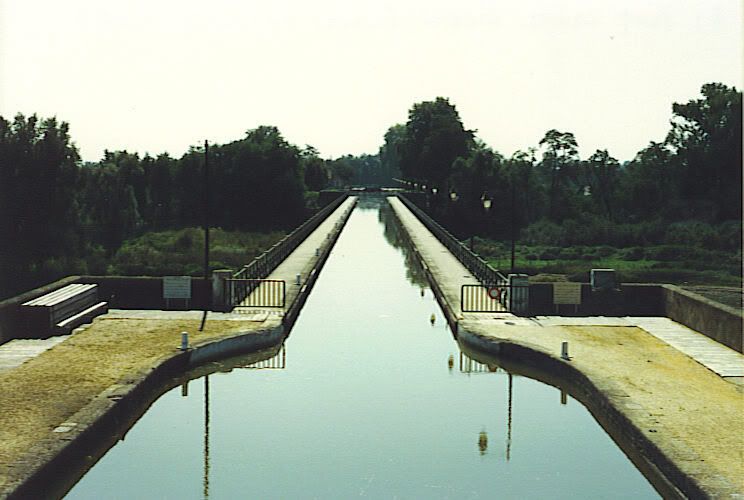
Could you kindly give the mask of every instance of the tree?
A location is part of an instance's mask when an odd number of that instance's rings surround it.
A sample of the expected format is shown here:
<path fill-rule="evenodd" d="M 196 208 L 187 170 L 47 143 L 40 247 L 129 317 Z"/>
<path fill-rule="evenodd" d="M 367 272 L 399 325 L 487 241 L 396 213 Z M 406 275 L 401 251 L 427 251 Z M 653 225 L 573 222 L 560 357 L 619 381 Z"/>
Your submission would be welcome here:
<path fill-rule="evenodd" d="M 302 168 L 304 175 L 304 183 L 308 190 L 313 191 L 319 191 L 325 188 L 329 181 L 329 173 L 326 168 L 324 160 L 320 158 L 316 149 L 309 145 L 300 152 Z"/>
<path fill-rule="evenodd" d="M 426 101 L 415 104 L 409 112 L 409 119 L 405 126 L 405 135 L 399 143 L 400 168 L 402 173 L 406 178 L 419 181 L 427 185 L 443 187 L 451 172 L 453 162 L 459 157 L 466 157 L 473 146 L 473 131 L 465 130 L 455 107 L 445 98 L 437 97 L 435 101 Z"/>
<path fill-rule="evenodd" d="M 401 177 L 401 163 L 400 152 L 405 135 L 406 127 L 401 124 L 396 124 L 389 128 L 384 137 L 384 143 L 380 148 L 378 154 L 382 171 L 382 175 L 386 178 L 392 180 Z"/>
<path fill-rule="evenodd" d="M 680 188 L 680 193 L 688 202 L 688 215 L 713 220 L 740 220 L 742 215 L 742 93 L 721 83 L 710 83 L 702 86 L 703 99 L 691 100 L 684 104 L 674 103 L 672 125 L 666 142 L 676 154 L 675 160 L 678 171 L 677 181 Z"/>
<path fill-rule="evenodd" d="M 58 123 L 55 117 L 39 120 L 35 114 L 27 117 L 19 113 L 11 123 L 0 116 L 0 228 L 5 244 L 0 245 L 0 277 L 10 285 L 23 279 L 23 275 L 31 269 L 38 269 L 46 260 L 75 254 L 79 250 L 78 225 L 78 208 L 76 200 L 76 193 L 79 168 L 79 158 L 77 150 L 70 138 L 68 124 L 64 122 Z"/>
<path fill-rule="evenodd" d="M 539 143 L 544 149 L 541 169 L 549 180 L 549 217 L 556 221 L 560 221 L 569 216 L 572 195 L 578 188 L 576 181 L 577 165 L 579 160 L 577 143 L 573 134 L 568 132 L 560 132 L 555 129 L 550 129 Z"/>
<path fill-rule="evenodd" d="M 592 154 L 584 164 L 587 183 L 591 190 L 591 194 L 599 200 L 601 209 L 605 212 L 606 217 L 610 220 L 614 220 L 614 211 L 616 199 L 616 193 L 619 170 L 619 162 L 614 158 L 610 156 L 607 150 L 598 150 Z"/>

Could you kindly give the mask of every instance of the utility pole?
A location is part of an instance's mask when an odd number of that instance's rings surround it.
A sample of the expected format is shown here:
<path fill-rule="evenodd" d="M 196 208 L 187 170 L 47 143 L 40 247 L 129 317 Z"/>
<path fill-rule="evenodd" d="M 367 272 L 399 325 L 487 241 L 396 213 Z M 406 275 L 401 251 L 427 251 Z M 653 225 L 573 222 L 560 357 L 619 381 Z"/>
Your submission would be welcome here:
<path fill-rule="evenodd" d="M 207 295 L 201 323 L 199 331 L 203 331 L 205 324 L 208 311 L 211 307 L 212 299 L 212 292 L 209 269 L 209 250 L 210 246 L 209 223 L 209 145 L 206 139 L 204 145 L 203 196 L 204 235 L 204 261 L 203 272 Z"/>
<path fill-rule="evenodd" d="M 516 230 L 515 225 L 515 220 L 516 216 L 515 211 L 515 179 L 512 179 L 511 188 L 511 241 L 511 273 L 515 273 L 515 232 Z"/>

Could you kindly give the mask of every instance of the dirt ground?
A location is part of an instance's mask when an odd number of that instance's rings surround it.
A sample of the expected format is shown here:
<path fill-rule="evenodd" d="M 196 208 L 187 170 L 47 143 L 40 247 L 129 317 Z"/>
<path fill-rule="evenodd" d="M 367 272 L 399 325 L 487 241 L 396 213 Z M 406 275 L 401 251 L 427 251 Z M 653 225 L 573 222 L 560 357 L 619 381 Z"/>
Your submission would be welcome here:
<path fill-rule="evenodd" d="M 518 342 L 559 357 L 562 341 L 569 341 L 571 363 L 583 373 L 615 403 L 667 456 L 711 493 L 737 494 L 744 495 L 744 396 L 741 386 L 727 381 L 682 353 L 637 327 L 586 326 L 528 327 L 517 328 L 504 326 L 469 324 L 462 327 L 481 336 Z"/>
<path fill-rule="evenodd" d="M 102 317 L 86 328 L 73 334 L 70 338 L 17 368 L 0 373 L 0 492 L 8 479 L 9 468 L 21 458 L 29 448 L 89 403 L 98 395 L 113 384 L 125 383 L 137 375 L 149 370 L 178 351 L 182 331 L 190 332 L 190 342 L 194 344 L 228 337 L 238 333 L 257 329 L 261 323 L 252 322 L 208 320 L 204 332 L 198 332 L 199 320 L 109 319 Z"/>

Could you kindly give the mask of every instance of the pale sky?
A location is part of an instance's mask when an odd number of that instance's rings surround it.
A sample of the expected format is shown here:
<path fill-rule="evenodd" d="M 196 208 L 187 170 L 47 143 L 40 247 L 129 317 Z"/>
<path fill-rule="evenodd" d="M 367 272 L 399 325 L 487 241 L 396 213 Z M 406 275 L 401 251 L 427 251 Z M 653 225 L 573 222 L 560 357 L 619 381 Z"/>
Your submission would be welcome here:
<path fill-rule="evenodd" d="M 405 123 L 411 105 L 443 95 L 455 104 L 466 127 L 477 130 L 477 136 L 505 156 L 537 144 L 549 128 L 575 133 L 583 159 L 601 147 L 620 160 L 628 160 L 652 140 L 662 141 L 668 129 L 672 103 L 698 98 L 701 84 L 716 81 L 742 88 L 744 49 L 741 0 L 374 0 L 243 0 L 125 0 L 0 0 L 0 115 L 10 120 L 17 112 L 53 116 L 70 123 L 71 134 L 85 161 L 100 160 L 104 149 L 180 155 L 203 140 L 222 143 L 242 138 L 246 130 L 262 125 L 276 125 L 287 140 L 299 146 L 314 145 L 324 157 L 377 152 L 386 130 L 395 123 Z"/>

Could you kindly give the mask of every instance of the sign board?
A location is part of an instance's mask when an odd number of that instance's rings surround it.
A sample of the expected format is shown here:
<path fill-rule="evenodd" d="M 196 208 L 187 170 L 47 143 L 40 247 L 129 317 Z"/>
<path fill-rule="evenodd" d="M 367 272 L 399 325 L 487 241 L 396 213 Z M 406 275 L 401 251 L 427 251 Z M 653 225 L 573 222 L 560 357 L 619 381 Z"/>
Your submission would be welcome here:
<path fill-rule="evenodd" d="M 581 283 L 565 282 L 555 282 L 553 285 L 553 303 L 556 305 L 561 305 L 565 304 L 572 305 L 581 305 Z"/>
<path fill-rule="evenodd" d="M 163 298 L 167 300 L 170 299 L 191 299 L 191 276 L 167 276 L 163 278 Z"/>
<path fill-rule="evenodd" d="M 501 299 L 501 295 L 502 293 L 500 288 L 496 287 L 492 287 L 488 289 L 488 294 L 490 298 L 495 300 L 499 300 Z"/>

